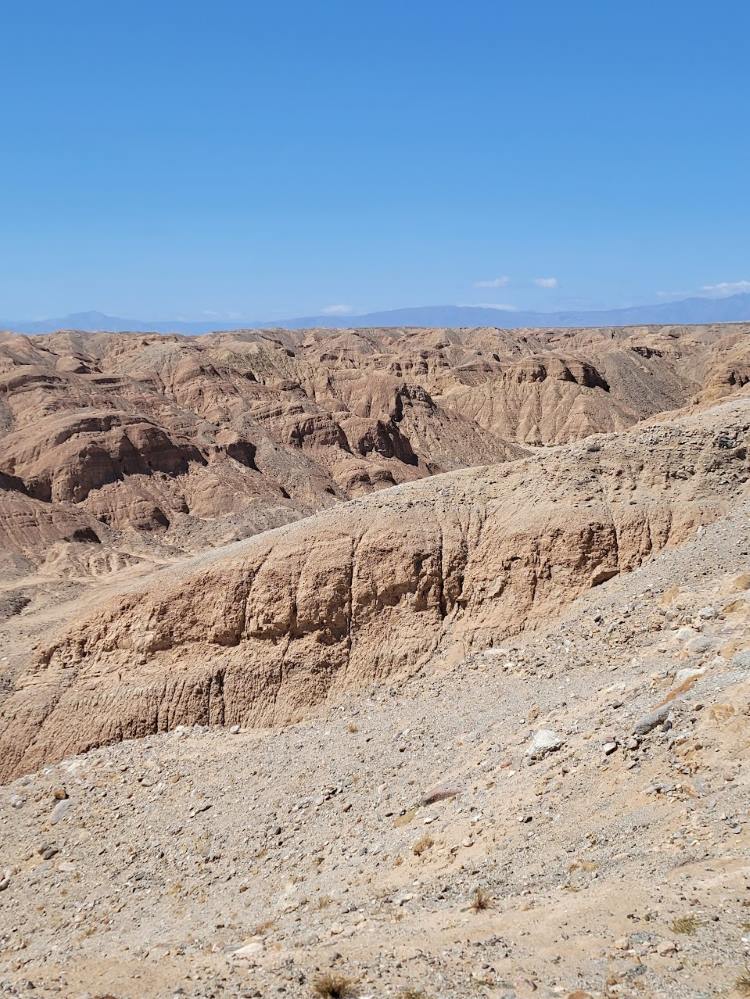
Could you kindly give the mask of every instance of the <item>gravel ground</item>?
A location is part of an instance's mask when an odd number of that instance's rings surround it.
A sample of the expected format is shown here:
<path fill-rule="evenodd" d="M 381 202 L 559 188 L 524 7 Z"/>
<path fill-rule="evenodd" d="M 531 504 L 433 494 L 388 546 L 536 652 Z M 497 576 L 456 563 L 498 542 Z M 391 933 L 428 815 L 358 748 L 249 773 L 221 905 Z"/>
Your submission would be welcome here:
<path fill-rule="evenodd" d="M 418 678 L 365 693 L 282 730 L 240 731 L 194 728 L 93 751 L 0 787 L 0 994 L 12 996 L 116 997 L 311 996 L 321 974 L 343 975 L 359 997 L 660 997 L 691 999 L 736 995 L 750 947 L 750 840 L 748 826 L 750 731 L 750 508 L 743 506 L 680 548 L 667 550 L 635 572 L 594 588 L 551 625 L 462 660 L 435 659 Z"/>

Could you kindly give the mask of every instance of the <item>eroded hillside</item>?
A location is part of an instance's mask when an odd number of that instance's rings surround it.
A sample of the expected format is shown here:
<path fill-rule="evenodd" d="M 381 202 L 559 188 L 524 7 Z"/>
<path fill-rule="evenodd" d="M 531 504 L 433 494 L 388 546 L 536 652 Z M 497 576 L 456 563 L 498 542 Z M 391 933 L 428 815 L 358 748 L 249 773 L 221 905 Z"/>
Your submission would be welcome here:
<path fill-rule="evenodd" d="M 747 493 L 750 397 L 743 391 L 732 400 L 672 420 L 638 426 L 625 433 L 600 436 L 512 462 L 451 473 L 370 496 L 248 540 L 224 558 L 167 584 L 160 578 L 152 589 L 126 596 L 41 651 L 4 704 L 0 737 L 0 771 L 5 777 L 92 746 L 170 729 L 179 724 L 265 724 L 294 721 L 329 696 L 418 670 L 437 651 L 486 647 L 554 614 L 586 590 L 635 567 L 667 545 L 683 541 L 700 526 L 720 517 Z"/>
<path fill-rule="evenodd" d="M 134 334 L 61 333 L 34 337 L 0 334 L 0 558 L 6 579 L 36 572 L 81 579 L 144 561 L 163 561 L 242 538 L 379 489 L 445 471 L 517 458 L 533 447 L 568 442 L 590 433 L 619 431 L 648 416 L 686 404 L 697 396 L 718 398 L 741 387 L 749 377 L 746 326 L 725 327 L 658 327 L 583 331 L 415 330 L 278 331 L 225 333 L 195 338 Z"/>

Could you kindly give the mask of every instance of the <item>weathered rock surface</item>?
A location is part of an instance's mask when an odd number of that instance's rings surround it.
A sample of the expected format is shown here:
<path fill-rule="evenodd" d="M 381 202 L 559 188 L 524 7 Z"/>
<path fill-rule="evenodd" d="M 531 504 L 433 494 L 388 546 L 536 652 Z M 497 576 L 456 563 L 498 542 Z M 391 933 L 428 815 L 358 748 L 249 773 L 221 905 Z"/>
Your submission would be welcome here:
<path fill-rule="evenodd" d="M 555 449 L 542 456 L 448 474 L 364 498 L 242 543 L 226 557 L 154 591 L 130 594 L 44 649 L 3 705 L 0 756 L 3 777 L 97 745 L 194 723 L 259 725 L 293 721 L 330 696 L 418 670 L 435 651 L 486 647 L 545 619 L 603 580 L 633 569 L 664 547 L 685 540 L 698 526 L 712 522 L 747 492 L 750 399 L 745 392 L 713 409 L 585 442 Z"/>
<path fill-rule="evenodd" d="M 137 334 L 86 334 L 71 332 L 35 337 L 0 334 L 0 536 L 0 567 L 19 576 L 41 568 L 47 575 L 82 577 L 92 573 L 90 553 L 79 547 L 101 543 L 116 566 L 131 556 L 156 560 L 231 542 L 369 492 L 437 473 L 519 457 L 532 447 L 570 441 L 592 433 L 613 432 L 699 397 L 709 402 L 742 389 L 749 369 L 746 325 L 549 331 L 447 330 L 242 331 L 194 338 Z M 94 558 L 100 573 L 107 560 Z"/>
<path fill-rule="evenodd" d="M 434 660 L 418 675 L 350 693 L 294 726 L 229 734 L 227 727 L 194 726 L 96 749 L 21 777 L 0 791 L 0 992 L 6 996 L 230 999 L 273 996 L 312 999 L 313 984 L 328 974 L 357 982 L 357 995 L 473 999 L 480 995 L 525 999 L 603 999 L 614 996 L 701 999 L 735 995 L 746 971 L 750 837 L 750 678 L 737 659 L 750 656 L 750 500 L 737 500 L 711 525 L 586 593 L 556 616 L 490 650 Z M 695 658 L 705 673 L 688 690 L 678 690 L 685 629 L 705 636 L 714 649 Z M 534 731 L 556 731 L 565 744 L 530 767 L 523 762 Z M 672 723 L 635 738 L 632 729 L 668 698 Z M 51 827 L 50 811 L 61 793 L 71 802 L 66 818 Z"/>

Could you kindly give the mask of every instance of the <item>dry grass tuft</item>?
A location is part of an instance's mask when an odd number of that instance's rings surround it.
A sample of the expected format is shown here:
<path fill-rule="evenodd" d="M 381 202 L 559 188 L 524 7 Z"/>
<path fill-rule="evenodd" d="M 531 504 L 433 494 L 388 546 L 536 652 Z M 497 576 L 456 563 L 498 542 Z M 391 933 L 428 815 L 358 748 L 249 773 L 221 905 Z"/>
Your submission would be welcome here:
<path fill-rule="evenodd" d="M 674 933 L 691 935 L 695 933 L 700 924 L 698 920 L 695 916 L 677 917 L 671 924 L 671 928 Z"/>
<path fill-rule="evenodd" d="M 745 972 L 738 977 L 735 983 L 735 989 L 741 996 L 750 996 L 750 967 L 746 966 Z"/>
<path fill-rule="evenodd" d="M 323 999 L 348 999 L 355 996 L 355 985 L 354 980 L 340 974 L 332 972 L 326 972 L 317 977 L 312 983 L 313 993 Z"/>
<path fill-rule="evenodd" d="M 477 887 L 473 893 L 470 906 L 473 911 L 476 912 L 484 911 L 492 907 L 493 902 L 492 899 L 486 891 L 480 887 Z"/>
<path fill-rule="evenodd" d="M 434 839 L 428 834 L 424 834 L 412 845 L 412 851 L 415 856 L 420 856 L 434 845 Z"/>
<path fill-rule="evenodd" d="M 350 722 L 347 726 L 347 731 L 352 734 L 357 733 L 359 730 L 358 726 L 354 722 Z"/>
<path fill-rule="evenodd" d="M 407 987 L 398 993 L 397 999 L 429 999 L 428 995 L 423 990 Z"/>

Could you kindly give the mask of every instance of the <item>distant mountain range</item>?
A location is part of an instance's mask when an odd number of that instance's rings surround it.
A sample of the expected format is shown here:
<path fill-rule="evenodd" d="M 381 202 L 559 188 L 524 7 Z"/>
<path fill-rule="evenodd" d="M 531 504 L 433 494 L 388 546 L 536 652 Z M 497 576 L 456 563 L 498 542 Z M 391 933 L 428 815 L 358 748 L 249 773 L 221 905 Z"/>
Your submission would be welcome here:
<path fill-rule="evenodd" d="M 693 324 L 750 321 L 750 292 L 722 298 L 694 297 L 672 302 L 607 310 L 553 312 L 513 311 L 482 307 L 449 305 L 414 307 L 357 315 L 322 315 L 267 322 L 236 321 L 232 323 L 169 321 L 147 321 L 110 316 L 99 312 L 85 312 L 37 321 L 0 321 L 0 328 L 23 333 L 41 333 L 64 329 L 87 331 L 176 333 L 194 335 L 222 330 L 272 328 L 291 329 L 311 328 L 416 327 L 491 327 L 507 329 L 560 327 L 564 328 L 622 326 L 652 324 Z"/>

